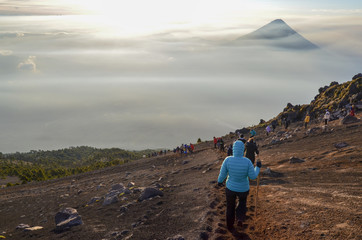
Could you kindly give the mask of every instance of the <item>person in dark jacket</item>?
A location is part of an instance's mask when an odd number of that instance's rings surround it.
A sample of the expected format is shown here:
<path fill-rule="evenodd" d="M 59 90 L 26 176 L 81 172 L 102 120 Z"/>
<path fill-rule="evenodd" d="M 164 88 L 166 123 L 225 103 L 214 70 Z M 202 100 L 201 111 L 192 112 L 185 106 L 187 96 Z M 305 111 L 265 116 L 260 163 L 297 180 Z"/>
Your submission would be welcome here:
<path fill-rule="evenodd" d="M 226 200 L 227 206 L 226 217 L 227 227 L 229 231 L 233 231 L 234 227 L 235 217 L 237 220 L 237 225 L 242 227 L 242 222 L 245 220 L 247 209 L 246 205 L 250 187 L 249 184 L 249 179 L 256 179 L 260 171 L 261 165 L 260 161 L 257 162 L 257 166 L 255 168 L 249 159 L 243 156 L 244 150 L 244 145 L 242 141 L 236 140 L 233 145 L 233 156 L 226 157 L 222 164 L 218 178 L 218 186 L 221 186 L 226 178 Z M 236 208 L 236 200 L 238 197 L 238 204 Z"/>
<path fill-rule="evenodd" d="M 245 145 L 245 157 L 249 159 L 250 159 L 254 166 L 255 160 L 255 154 L 259 154 L 259 151 L 257 146 L 253 138 L 249 138 L 248 142 Z"/>

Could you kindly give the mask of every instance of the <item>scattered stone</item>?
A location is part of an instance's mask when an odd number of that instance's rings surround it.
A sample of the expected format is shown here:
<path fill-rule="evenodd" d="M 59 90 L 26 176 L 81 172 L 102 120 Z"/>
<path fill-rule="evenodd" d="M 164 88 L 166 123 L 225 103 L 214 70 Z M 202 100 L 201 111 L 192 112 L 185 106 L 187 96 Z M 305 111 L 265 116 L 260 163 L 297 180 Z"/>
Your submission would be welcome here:
<path fill-rule="evenodd" d="M 130 189 L 126 188 L 128 189 L 125 189 L 123 193 L 126 194 L 131 194 L 132 193 Z"/>
<path fill-rule="evenodd" d="M 39 230 L 43 229 L 43 227 L 41 226 L 35 226 L 33 227 L 29 227 L 24 229 L 24 232 L 27 232 Z"/>
<path fill-rule="evenodd" d="M 340 149 L 348 146 L 348 144 L 344 142 L 340 142 L 342 143 L 338 143 L 334 145 L 337 149 Z"/>
<path fill-rule="evenodd" d="M 318 131 L 322 128 L 319 127 L 314 127 L 312 128 L 307 130 L 306 133 L 307 135 L 316 133 Z"/>
<path fill-rule="evenodd" d="M 177 235 L 172 237 L 167 238 L 167 240 L 185 240 L 185 238 L 181 235 Z"/>
<path fill-rule="evenodd" d="M 348 124 L 355 123 L 360 121 L 361 120 L 357 118 L 357 117 L 349 115 L 345 116 L 341 121 L 342 124 Z"/>
<path fill-rule="evenodd" d="M 270 175 L 271 174 L 271 170 L 268 166 L 267 169 L 263 171 L 263 174 Z"/>
<path fill-rule="evenodd" d="M 102 205 L 105 206 L 118 202 L 118 198 L 117 195 L 112 195 L 110 196 L 106 196 Z"/>
<path fill-rule="evenodd" d="M 111 190 L 112 192 L 112 190 L 119 191 L 123 191 L 125 188 L 123 184 L 121 183 L 117 183 L 119 184 L 112 185 Z"/>
<path fill-rule="evenodd" d="M 101 200 L 103 198 L 99 197 L 93 197 L 88 204 L 92 204 Z"/>
<path fill-rule="evenodd" d="M 97 190 L 98 190 L 103 187 L 106 187 L 102 184 L 100 184 L 97 186 Z"/>
<path fill-rule="evenodd" d="M 135 183 L 133 182 L 129 182 L 127 185 L 128 188 L 134 187 L 135 185 Z"/>
<path fill-rule="evenodd" d="M 185 165 L 186 164 L 190 162 L 188 160 L 184 160 L 182 163 L 182 165 Z"/>
<path fill-rule="evenodd" d="M 293 164 L 298 163 L 302 163 L 306 161 L 304 160 L 299 158 L 293 157 L 290 158 L 290 163 Z"/>
<path fill-rule="evenodd" d="M 29 228 L 31 227 L 27 224 L 24 224 L 23 223 L 19 224 L 16 228 L 17 229 L 22 229 Z"/>
<path fill-rule="evenodd" d="M 163 192 L 157 189 L 153 188 L 147 188 L 143 190 L 139 198 L 138 197 L 138 201 L 142 201 L 156 196 L 163 196 Z"/>
<path fill-rule="evenodd" d="M 78 213 L 76 209 L 68 207 L 61 211 L 56 214 L 55 217 L 56 231 L 63 231 L 72 227 L 75 226 L 83 224 L 81 216 Z"/>

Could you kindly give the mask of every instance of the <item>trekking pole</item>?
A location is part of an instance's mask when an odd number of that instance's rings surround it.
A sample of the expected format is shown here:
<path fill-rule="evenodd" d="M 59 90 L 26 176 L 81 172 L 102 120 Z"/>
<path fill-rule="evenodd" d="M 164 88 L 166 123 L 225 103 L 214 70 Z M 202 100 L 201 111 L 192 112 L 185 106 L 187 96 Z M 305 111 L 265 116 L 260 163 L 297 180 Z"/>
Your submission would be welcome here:
<path fill-rule="evenodd" d="M 260 176 L 261 172 L 259 172 L 259 174 L 257 178 L 257 185 L 256 190 L 255 205 L 255 219 L 257 215 L 257 207 L 258 199 L 258 195 L 260 180 Z M 259 161 L 260 161 L 260 159 L 256 160 Z"/>

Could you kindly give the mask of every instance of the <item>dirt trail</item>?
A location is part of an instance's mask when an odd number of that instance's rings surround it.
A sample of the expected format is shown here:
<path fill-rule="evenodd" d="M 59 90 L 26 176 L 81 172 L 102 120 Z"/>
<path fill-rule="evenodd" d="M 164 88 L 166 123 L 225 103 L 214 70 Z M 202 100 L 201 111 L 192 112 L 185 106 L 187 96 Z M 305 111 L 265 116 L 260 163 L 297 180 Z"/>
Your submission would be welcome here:
<path fill-rule="evenodd" d="M 362 187 L 362 123 L 342 127 L 336 122 L 331 122 L 328 131 L 305 135 L 305 130 L 294 124 L 289 131 L 292 137 L 271 145 L 271 139 L 277 132 L 267 137 L 260 132 L 257 138 L 263 163 L 262 172 L 268 167 L 272 172 L 261 174 L 258 202 L 255 206 L 255 194 L 256 182 L 252 180 L 248 203 L 247 219 L 242 228 L 237 228 L 237 232 L 233 234 L 227 231 L 225 221 L 225 197 L 224 188 L 216 188 L 216 182 L 221 164 L 226 154 L 213 148 L 211 141 L 197 145 L 194 154 L 183 156 L 172 154 L 140 160 L 127 164 L 97 171 L 55 180 L 0 189 L 0 234 L 9 239 L 165 239 L 179 235 L 187 239 L 354 239 L 362 239 L 361 231 Z M 135 192 L 126 196 L 120 197 L 118 202 L 103 207 L 102 201 L 89 204 L 91 198 L 105 196 L 113 184 L 120 183 L 127 184 L 133 181 L 138 188 L 156 186 L 164 191 L 164 196 L 138 202 L 139 193 Z M 61 208 L 72 207 L 78 210 L 85 224 L 61 233 L 54 232 L 55 225 L 54 216 Z M 24 232 L 15 228 L 21 223 L 45 228 L 32 232 Z M 336 149 L 335 143 L 346 142 L 348 146 Z M 224 139 L 228 145 L 236 138 L 228 135 Z M 291 156 L 303 160 L 296 163 L 290 163 Z M 127 204 L 127 212 L 121 209 Z"/>

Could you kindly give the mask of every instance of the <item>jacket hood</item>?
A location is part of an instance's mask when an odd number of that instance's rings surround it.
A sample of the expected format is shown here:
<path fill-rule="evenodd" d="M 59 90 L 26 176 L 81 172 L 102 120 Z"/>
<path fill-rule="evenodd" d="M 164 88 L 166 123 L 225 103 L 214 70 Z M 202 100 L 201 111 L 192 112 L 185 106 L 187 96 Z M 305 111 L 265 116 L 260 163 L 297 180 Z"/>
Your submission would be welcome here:
<path fill-rule="evenodd" d="M 242 141 L 238 140 L 234 142 L 233 147 L 233 156 L 236 157 L 243 157 L 244 151 L 244 143 Z"/>

